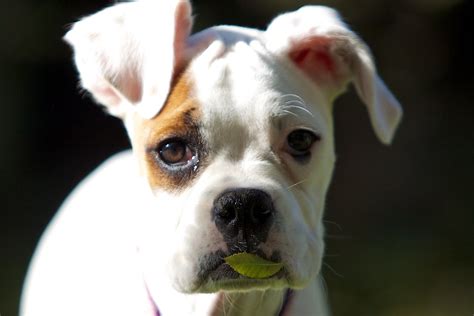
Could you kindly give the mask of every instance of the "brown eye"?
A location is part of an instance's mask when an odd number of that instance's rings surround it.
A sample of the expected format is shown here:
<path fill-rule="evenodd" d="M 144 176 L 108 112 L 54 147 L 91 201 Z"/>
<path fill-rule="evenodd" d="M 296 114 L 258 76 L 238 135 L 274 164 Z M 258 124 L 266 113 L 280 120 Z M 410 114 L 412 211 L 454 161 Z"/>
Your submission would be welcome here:
<path fill-rule="evenodd" d="M 166 164 L 172 166 L 180 165 L 184 165 L 188 163 L 188 162 L 192 160 L 194 155 L 189 147 L 184 141 L 180 140 L 173 140 L 166 142 L 161 145 L 158 151 L 160 159 Z"/>
<path fill-rule="evenodd" d="M 310 150 L 314 142 L 318 141 L 320 138 L 319 136 L 308 130 L 303 129 L 299 129 L 291 132 L 287 137 L 287 141 L 288 149 L 289 153 L 294 157 L 305 157 L 310 155 Z"/>

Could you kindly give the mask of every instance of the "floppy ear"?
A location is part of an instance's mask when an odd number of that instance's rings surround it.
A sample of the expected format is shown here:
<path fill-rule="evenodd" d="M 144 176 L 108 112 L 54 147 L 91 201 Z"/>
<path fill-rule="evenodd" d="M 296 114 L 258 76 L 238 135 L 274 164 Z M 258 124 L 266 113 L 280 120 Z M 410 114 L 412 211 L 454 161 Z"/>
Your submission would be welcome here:
<path fill-rule="evenodd" d="M 167 98 L 174 72 L 186 57 L 186 43 L 192 27 L 191 8 L 188 0 L 155 1 L 143 0 L 139 1 L 117 4 L 85 18 L 74 24 L 70 31 L 65 36 L 65 40 L 72 46 L 75 53 L 75 60 L 80 76 L 82 86 L 90 92 L 98 102 L 106 106 L 110 113 L 123 118 L 128 111 L 136 109 L 144 118 L 151 118 L 159 112 Z"/>
<path fill-rule="evenodd" d="M 288 59 L 318 85 L 324 88 L 332 98 L 342 92 L 349 81 L 353 82 L 360 97 L 367 107 L 374 130 L 381 142 L 389 145 L 402 116 L 401 106 L 376 73 L 375 65 L 369 50 L 362 40 L 343 23 L 335 10 L 321 6 L 306 6 L 294 12 L 284 14 L 279 16 L 272 21 L 265 33 L 265 44 L 270 51 L 278 56 Z"/>

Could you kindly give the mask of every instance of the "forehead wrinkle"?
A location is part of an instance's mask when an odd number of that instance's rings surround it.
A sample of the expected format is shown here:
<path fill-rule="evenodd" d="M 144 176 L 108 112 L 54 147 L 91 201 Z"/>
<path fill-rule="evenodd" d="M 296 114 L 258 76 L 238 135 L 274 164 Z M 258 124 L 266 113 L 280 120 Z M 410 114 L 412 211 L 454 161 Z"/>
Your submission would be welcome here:
<path fill-rule="evenodd" d="M 299 105 L 294 105 L 286 103 L 277 106 L 271 114 L 271 124 L 279 130 L 283 130 L 290 125 L 303 126 L 311 129 L 315 131 L 319 131 L 322 128 L 321 123 L 313 112 L 305 106 Z"/>
<path fill-rule="evenodd" d="M 309 92 L 293 80 L 292 72 L 281 62 L 269 57 L 264 47 L 255 40 L 251 43 L 245 43 L 241 42 L 230 47 L 226 47 L 225 54 L 222 54 L 203 67 L 198 57 L 190 67 L 194 77 L 203 79 L 196 81 L 196 95 L 203 105 L 203 129 L 213 152 L 220 151 L 228 151 L 236 157 L 251 146 L 255 149 L 268 142 L 273 127 L 280 122 L 282 127 L 291 126 L 303 126 L 316 132 L 325 131 L 329 126 L 324 121 L 330 114 L 330 110 L 320 109 L 314 103 L 324 102 L 318 91 L 313 91 Z"/>
<path fill-rule="evenodd" d="M 244 44 L 228 50 L 227 53 L 212 62 L 206 71 L 204 80 L 197 82 L 198 99 L 204 103 L 203 129 L 212 144 L 212 151 L 225 151 L 236 160 L 248 145 L 249 146 L 255 136 L 265 128 L 262 121 L 267 116 L 260 112 L 266 111 L 265 107 L 259 105 L 267 103 L 262 97 L 260 86 L 260 74 L 257 70 L 257 63 L 248 59 L 242 60 L 242 56 L 235 51 L 249 50 Z M 204 76 L 203 70 L 195 67 L 196 77 Z M 232 143 L 232 148 L 228 145 Z"/>

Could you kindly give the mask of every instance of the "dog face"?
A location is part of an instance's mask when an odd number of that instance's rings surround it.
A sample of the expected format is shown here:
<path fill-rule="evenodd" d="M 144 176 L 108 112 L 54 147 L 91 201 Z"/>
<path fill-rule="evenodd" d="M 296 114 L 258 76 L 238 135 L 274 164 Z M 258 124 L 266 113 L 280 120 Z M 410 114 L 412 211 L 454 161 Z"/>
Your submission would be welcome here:
<path fill-rule="evenodd" d="M 192 63 L 178 78 L 161 113 L 150 121 L 136 115 L 128 126 L 133 129 L 132 143 L 156 197 L 156 209 L 149 214 L 160 227 L 151 227 L 147 255 L 156 267 L 163 258 L 163 253 L 156 253 L 157 245 L 162 237 L 161 226 L 176 228 L 168 235 L 173 237 L 173 245 L 166 255 L 172 255 L 167 261 L 172 262 L 169 274 L 174 274 L 179 288 L 188 291 L 212 291 L 223 288 L 281 286 L 302 286 L 318 271 L 323 248 L 321 219 L 325 196 L 334 163 L 334 156 L 329 104 L 321 95 L 306 92 L 298 83 L 299 77 L 283 68 L 275 70 L 275 63 L 265 59 L 266 50 L 258 44 L 242 43 L 229 50 L 219 42 Z M 235 277 L 221 259 L 230 254 L 243 251 L 258 253 L 264 257 L 285 262 L 286 272 L 263 282 Z"/>
<path fill-rule="evenodd" d="M 328 8 L 311 6 L 277 17 L 265 31 L 234 27 L 215 27 L 194 35 L 189 35 L 191 23 L 189 3 L 185 1 L 151 2 L 143 1 L 116 5 L 76 23 L 65 39 L 75 48 L 76 61 L 84 87 L 113 114 L 124 120 L 142 174 L 153 194 L 153 199 L 137 204 L 138 228 L 138 246 L 147 283 L 152 293 L 167 274 L 176 290 L 189 293 L 257 288 L 304 287 L 319 271 L 324 248 L 322 218 L 325 199 L 335 161 L 332 119 L 332 102 L 349 81 L 353 81 L 361 98 L 367 106 L 377 136 L 385 143 L 389 143 L 401 116 L 400 106 L 376 74 L 370 54 L 362 41 L 343 24 L 336 13 Z M 234 272 L 222 261 L 225 256 L 241 252 L 253 253 L 284 265 L 281 271 L 267 279 L 249 279 Z"/>

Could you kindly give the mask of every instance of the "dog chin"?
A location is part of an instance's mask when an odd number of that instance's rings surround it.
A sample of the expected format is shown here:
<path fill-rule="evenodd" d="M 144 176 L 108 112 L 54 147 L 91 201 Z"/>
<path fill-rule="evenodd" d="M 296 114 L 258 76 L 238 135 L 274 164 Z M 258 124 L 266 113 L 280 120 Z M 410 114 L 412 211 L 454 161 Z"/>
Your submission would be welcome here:
<path fill-rule="evenodd" d="M 306 287 L 313 278 L 313 273 L 311 277 L 303 277 L 300 275 L 293 275 L 285 268 L 284 268 L 276 274 L 270 277 L 262 279 L 254 279 L 243 276 L 234 271 L 227 264 L 223 264 L 212 271 L 204 279 L 198 279 L 191 285 L 174 287 L 180 292 L 188 294 L 199 293 L 213 293 L 221 291 L 232 292 L 242 292 L 254 290 L 266 290 L 270 289 L 274 290 L 290 288 L 295 289 L 301 289 Z M 314 274 L 315 275 L 319 274 L 319 270 L 317 270 Z"/>
<path fill-rule="evenodd" d="M 285 276 L 286 272 L 283 270 L 276 275 L 269 278 L 263 279 L 251 279 L 240 275 L 236 277 L 230 278 L 222 277 L 224 278 L 216 278 L 216 279 L 212 277 L 205 281 L 200 287 L 196 289 L 195 293 L 212 293 L 220 291 L 234 292 L 243 292 L 253 290 L 281 289 L 289 287 Z"/>
<path fill-rule="evenodd" d="M 292 271 L 294 267 L 290 264 L 286 264 L 283 260 L 284 267 L 276 274 L 267 278 L 259 279 L 249 278 L 238 273 L 225 263 L 223 259 L 226 256 L 219 252 L 204 256 L 200 261 L 199 272 L 186 280 L 186 283 L 181 277 L 180 282 L 176 282 L 174 286 L 177 291 L 188 294 L 197 293 L 212 293 L 220 291 L 235 292 L 243 292 L 253 290 L 282 289 L 286 288 L 299 289 L 306 287 L 311 280 L 319 273 L 321 263 L 315 262 L 309 267 L 309 270 L 299 271 Z M 271 256 L 272 261 L 279 256 L 275 254 Z"/>
<path fill-rule="evenodd" d="M 254 279 L 241 275 L 233 270 L 227 264 L 223 263 L 213 270 L 208 272 L 205 277 L 198 278 L 194 285 L 185 289 L 181 288 L 180 291 L 186 293 L 212 293 L 220 291 L 224 291 L 231 292 L 235 291 L 242 292 L 252 290 L 260 290 L 286 288 L 289 288 L 287 269 L 282 269 L 276 274 L 270 277 L 262 279 Z"/>

